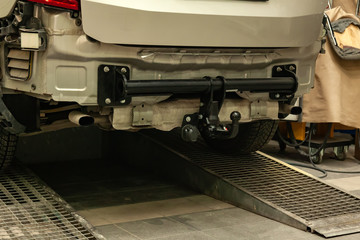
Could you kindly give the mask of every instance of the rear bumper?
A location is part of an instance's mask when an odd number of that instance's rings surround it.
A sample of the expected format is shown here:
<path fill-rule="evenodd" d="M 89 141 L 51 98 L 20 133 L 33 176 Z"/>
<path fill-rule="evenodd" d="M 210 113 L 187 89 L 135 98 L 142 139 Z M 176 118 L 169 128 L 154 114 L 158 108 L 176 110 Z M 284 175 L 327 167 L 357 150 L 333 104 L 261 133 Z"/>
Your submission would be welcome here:
<path fill-rule="evenodd" d="M 82 8 L 83 27 L 86 34 L 102 42 L 116 44 L 164 46 L 190 46 L 213 47 L 303 47 L 311 44 L 320 36 L 321 22 L 327 1 L 321 0 L 301 0 L 239 1 L 229 1 L 219 0 L 213 1 L 155 0 L 114 1 L 110 0 L 82 0 L 81 4 Z"/>
<path fill-rule="evenodd" d="M 3 70 L 3 87 L 36 94 L 48 97 L 56 101 L 76 102 L 82 105 L 98 105 L 98 69 L 100 65 L 119 66 L 127 66 L 131 75 L 131 81 L 144 80 L 157 80 L 160 85 L 162 81 L 169 79 L 192 80 L 200 79 L 205 76 L 222 76 L 228 79 L 267 79 L 272 77 L 272 70 L 274 66 L 292 64 L 296 65 L 297 71 L 298 87 L 295 93 L 295 97 L 299 97 L 310 90 L 313 84 L 315 60 L 320 48 L 320 42 L 303 48 L 243 50 L 205 49 L 177 49 L 171 48 L 161 49 L 120 46 L 88 41 L 84 35 L 60 36 L 49 36 L 49 44 L 46 52 L 34 52 L 32 75 L 28 81 L 13 81 Z M 247 92 L 241 97 L 252 100 L 269 100 L 269 93 Z M 150 96 L 138 97 L 134 96 L 133 100 L 137 99 L 137 102 L 155 103 L 164 100 L 164 98 L 155 98 Z M 1 61 L 2 70 L 6 69 L 5 61 Z M 31 89 L 34 84 L 37 88 Z"/>
<path fill-rule="evenodd" d="M 14 7 L 16 2 L 16 0 L 1 0 L 0 3 L 0 18 L 6 17 L 10 14 Z"/>
<path fill-rule="evenodd" d="M 182 80 L 195 79 L 200 79 L 205 76 L 222 76 L 226 79 L 265 79 L 272 78 L 272 71 L 274 66 L 296 64 L 296 75 L 298 82 L 298 87 L 294 95 L 298 97 L 309 91 L 313 84 L 315 61 L 320 49 L 321 41 L 316 41 L 307 47 L 277 48 L 206 48 L 131 46 L 104 43 L 92 40 L 85 35 L 81 26 L 76 26 L 69 13 L 62 11 L 55 12 L 51 9 L 36 7 L 37 14 L 47 30 L 48 38 L 46 51 L 33 53 L 32 76 L 26 81 L 15 81 L 6 74 L 6 58 L 0 61 L 3 77 L 2 83 L 4 88 L 13 89 L 34 94 L 43 98 L 67 102 L 76 102 L 81 105 L 88 106 L 98 106 L 98 69 L 100 65 L 119 66 L 127 66 L 131 75 L 131 81 L 144 80 L 157 80 L 178 79 Z M 149 96 L 133 97 L 133 105 L 144 103 L 152 104 L 161 102 L 171 95 L 165 97 L 155 97 Z M 244 92 L 240 97 L 253 101 L 258 100 L 267 101 L 271 100 L 268 93 L 254 92 Z M 6 49 L 1 47 L 1 56 L 6 56 Z"/>

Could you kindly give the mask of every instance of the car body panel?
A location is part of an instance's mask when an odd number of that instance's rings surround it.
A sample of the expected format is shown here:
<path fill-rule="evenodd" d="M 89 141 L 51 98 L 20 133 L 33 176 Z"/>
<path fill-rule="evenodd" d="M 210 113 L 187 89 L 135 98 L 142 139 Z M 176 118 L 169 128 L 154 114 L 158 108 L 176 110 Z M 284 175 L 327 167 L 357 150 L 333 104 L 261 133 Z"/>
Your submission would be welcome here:
<path fill-rule="evenodd" d="M 39 99 L 50 108 L 54 108 L 58 104 L 73 105 L 97 119 L 101 118 L 101 127 L 108 129 L 137 129 L 153 127 L 163 130 L 168 130 L 181 125 L 184 115 L 193 113 L 199 110 L 201 93 L 185 97 L 170 93 L 133 96 L 130 102 L 124 104 L 103 105 L 98 89 L 102 79 L 100 73 L 106 72 L 104 66 L 117 66 L 127 69 L 128 80 L 154 80 L 158 81 L 176 79 L 203 79 L 205 75 L 214 78 L 220 76 L 226 79 L 268 79 L 275 75 L 273 70 L 285 65 L 293 66 L 296 71 L 297 88 L 293 95 L 287 95 L 286 101 L 272 97 L 270 92 L 238 91 L 227 89 L 228 97 L 222 106 L 219 117 L 222 122 L 231 123 L 230 113 L 237 110 L 241 115 L 241 123 L 258 120 L 277 119 L 280 107 L 285 104 L 291 105 L 300 97 L 313 87 L 315 61 L 322 46 L 321 27 L 323 0 L 304 0 L 305 5 L 298 6 L 294 0 L 247 1 L 213 0 L 201 1 L 211 6 L 202 10 L 199 5 L 200 1 L 169 0 L 174 6 L 161 0 L 147 0 L 155 5 L 150 5 L 143 1 L 82 0 L 80 14 L 65 9 L 50 7 L 43 4 L 32 3 L 28 6 L 34 18 L 39 24 L 31 29 L 24 23 L 17 29 L 20 36 L 24 34 L 37 36 L 44 43 L 43 48 L 28 49 L 26 39 L 15 34 L 10 38 L 0 43 L 0 66 L 3 77 L 1 81 L 3 94 L 23 93 Z M 15 71 L 30 73 L 27 77 L 20 79 L 11 74 Z M 44 112 L 41 127 L 48 125 L 47 116 L 52 114 Z M 68 117 L 65 112 L 61 124 L 50 129 L 60 129 Z M 27 53 L 30 57 L 23 59 L 21 53 Z M 126 11 L 135 11 L 134 15 L 127 15 Z M 149 24 L 149 29 L 144 32 L 145 24 Z M 128 22 L 120 21 L 122 15 Z M 240 6 L 237 10 L 229 6 Z"/>
<path fill-rule="evenodd" d="M 17 0 L 1 0 L 0 3 L 0 18 L 2 18 L 6 17 L 11 13 L 14 6 Z"/>
<path fill-rule="evenodd" d="M 192 0 L 81 0 L 83 26 L 85 33 L 93 38 L 105 43 L 140 45 L 193 46 L 212 47 L 302 47 L 310 45 L 319 37 L 320 25 L 312 23 L 321 22 L 327 1 L 321 0 L 281 0 L 259 1 L 210 0 L 204 1 Z"/>

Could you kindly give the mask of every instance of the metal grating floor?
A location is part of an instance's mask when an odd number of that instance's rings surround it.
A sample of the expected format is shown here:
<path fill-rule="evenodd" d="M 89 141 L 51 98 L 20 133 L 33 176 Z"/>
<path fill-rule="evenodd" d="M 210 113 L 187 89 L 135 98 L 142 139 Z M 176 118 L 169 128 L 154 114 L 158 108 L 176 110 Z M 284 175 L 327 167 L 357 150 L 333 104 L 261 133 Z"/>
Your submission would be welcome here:
<path fill-rule="evenodd" d="M 210 170 L 217 175 L 239 187 L 244 188 L 253 194 L 273 203 L 278 206 L 306 220 L 312 220 L 360 212 L 360 199 L 339 190 L 277 162 L 265 156 L 255 153 L 250 155 L 233 157 L 229 156 L 219 155 L 218 153 L 201 151 L 187 150 L 186 155 L 195 163 L 202 167 Z"/>
<path fill-rule="evenodd" d="M 0 239 L 37 240 L 44 239 L 87 239 L 91 240 L 100 239 L 104 239 L 101 235 L 94 232 L 91 226 L 83 219 L 79 216 L 75 214 L 72 208 L 54 192 L 43 183 L 37 177 L 24 167 L 19 165 L 15 165 L 0 173 Z"/>
<path fill-rule="evenodd" d="M 193 144 L 185 143 L 177 135 L 150 131 L 142 134 L 152 141 L 193 166 L 179 164 L 171 173 L 179 179 L 186 174 L 187 182 L 195 185 L 205 193 L 221 200 L 229 202 L 235 205 L 304 230 L 317 232 L 327 237 L 331 237 L 351 233 L 360 232 L 360 199 L 352 195 L 327 184 L 320 180 L 310 175 L 271 157 L 259 152 L 248 155 L 227 155 L 219 153 L 200 143 Z M 179 172 L 180 166 L 182 170 L 192 168 L 186 172 Z M 168 163 L 171 160 L 165 159 Z"/>

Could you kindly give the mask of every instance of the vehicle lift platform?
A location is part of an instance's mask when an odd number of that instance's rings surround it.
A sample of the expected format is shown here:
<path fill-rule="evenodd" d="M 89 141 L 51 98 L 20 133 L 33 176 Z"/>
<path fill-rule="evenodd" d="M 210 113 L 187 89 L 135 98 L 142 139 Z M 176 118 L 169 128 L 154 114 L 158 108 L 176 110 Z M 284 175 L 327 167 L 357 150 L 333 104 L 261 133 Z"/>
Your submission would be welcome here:
<path fill-rule="evenodd" d="M 145 166 L 176 179 L 203 193 L 247 210 L 294 227 L 328 237 L 360 232 L 360 199 L 274 158 L 260 152 L 239 156 L 221 154 L 212 150 L 201 142 L 195 143 L 185 143 L 178 134 L 149 130 L 136 133 L 122 132 L 115 141 L 123 158 L 135 165 Z M 40 239 L 104 239 L 59 196 L 25 167 L 18 163 L 0 173 L 0 239 L 17 239 L 21 240 Z"/>
<path fill-rule="evenodd" d="M 335 187 L 328 184 L 309 174 L 261 152 L 257 152 L 249 155 L 225 155 L 214 151 L 201 142 L 195 143 L 185 143 L 178 134 L 149 130 L 136 133 L 127 133 L 121 137 L 121 151 L 123 159 L 129 159 L 132 163 L 152 168 L 157 171 L 176 179 L 205 194 L 244 209 L 297 228 L 327 237 L 333 237 L 353 233 L 360 232 L 360 199 Z M 133 151 L 135 145 L 137 150 Z"/>
<path fill-rule="evenodd" d="M 75 210 L 70 207 L 63 199 L 52 190 L 34 174 L 24 166 L 20 164 L 15 164 L 0 173 L 0 240 L 45 240 L 54 239 L 58 240 L 62 239 L 95 240 L 106 240 L 103 236 L 97 233 L 91 225 L 84 219 L 75 213 Z"/>

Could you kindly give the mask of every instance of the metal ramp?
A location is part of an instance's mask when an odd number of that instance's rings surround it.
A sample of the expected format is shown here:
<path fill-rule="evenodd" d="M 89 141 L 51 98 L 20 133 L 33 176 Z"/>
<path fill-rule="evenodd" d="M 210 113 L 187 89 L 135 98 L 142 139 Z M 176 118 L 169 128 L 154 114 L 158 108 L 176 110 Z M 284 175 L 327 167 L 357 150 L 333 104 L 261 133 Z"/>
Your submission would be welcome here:
<path fill-rule="evenodd" d="M 304 172 L 260 152 L 249 155 L 239 156 L 232 156 L 220 154 L 201 144 L 191 144 L 183 142 L 180 138 L 172 134 L 150 131 L 146 131 L 139 134 L 129 134 L 122 145 L 124 149 L 134 149 L 134 144 L 139 147 L 137 151 L 126 150 L 121 153 L 134 160 L 141 158 L 147 160 L 150 166 L 179 180 L 186 183 L 208 195 L 234 205 L 286 224 L 306 231 L 315 232 L 326 237 L 331 237 L 353 233 L 360 232 L 360 199 L 329 185 L 318 179 Z"/>
<path fill-rule="evenodd" d="M 0 173 L 0 239 L 4 240 L 9 239 L 26 240 L 71 239 L 82 239 L 86 240 L 105 239 L 104 237 L 96 233 L 93 229 L 84 219 L 77 215 L 71 207 L 32 173 L 24 167 L 19 165 L 15 165 Z"/>

